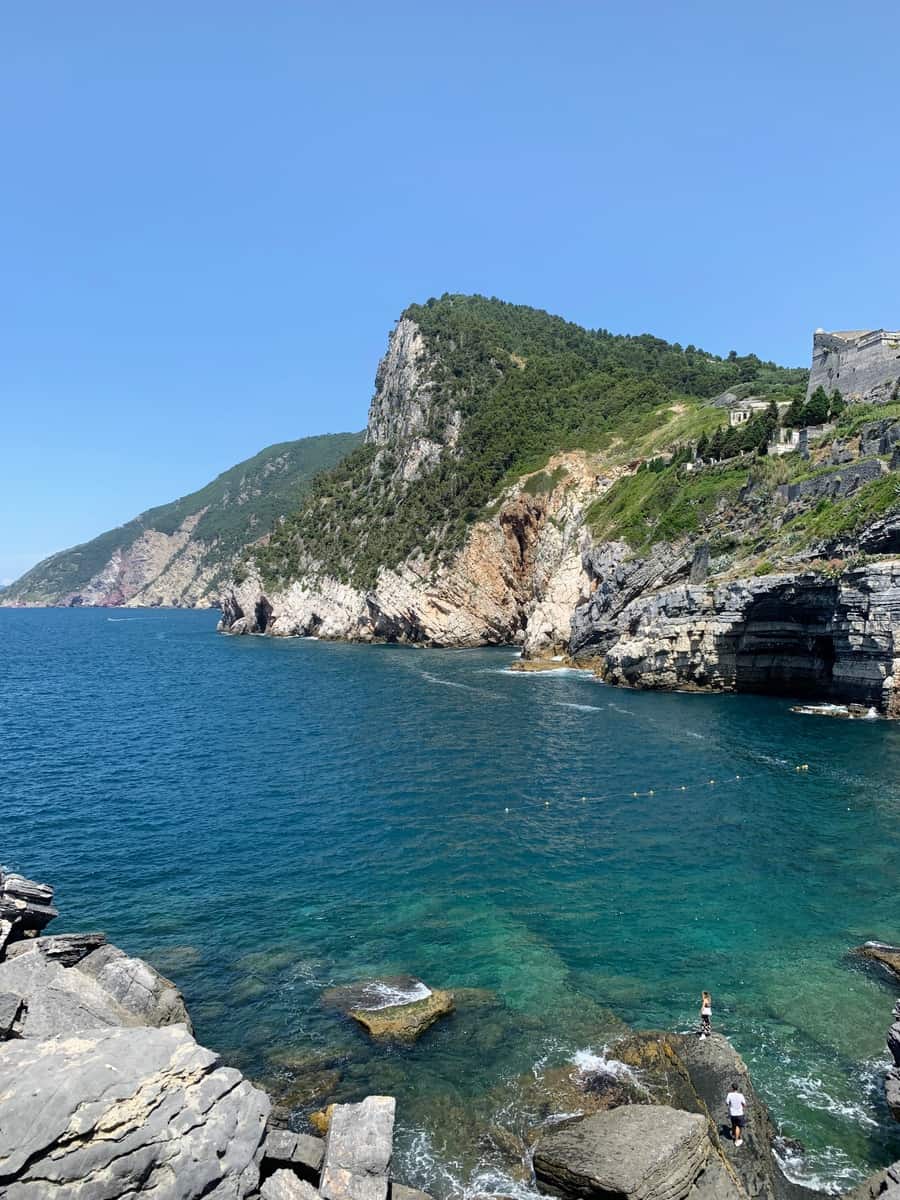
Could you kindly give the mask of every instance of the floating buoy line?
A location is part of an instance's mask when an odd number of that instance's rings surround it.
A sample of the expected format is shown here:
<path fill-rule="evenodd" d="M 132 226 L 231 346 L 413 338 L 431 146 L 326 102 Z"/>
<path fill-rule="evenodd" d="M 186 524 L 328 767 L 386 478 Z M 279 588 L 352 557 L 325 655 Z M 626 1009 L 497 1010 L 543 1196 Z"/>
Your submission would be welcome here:
<path fill-rule="evenodd" d="M 712 778 L 693 784 L 671 784 L 649 789 L 606 793 L 594 796 L 583 795 L 579 798 L 581 803 L 615 800 L 626 800 L 636 798 L 649 798 L 664 794 L 706 791 L 741 783 L 747 779 L 748 775 L 736 774 L 725 778 Z M 810 769 L 807 763 L 797 765 L 792 769 L 797 773 L 808 773 Z M 544 799 L 543 806 L 548 809 L 551 805 L 550 799 Z M 508 815 L 511 810 L 509 806 L 505 806 L 503 811 Z"/>

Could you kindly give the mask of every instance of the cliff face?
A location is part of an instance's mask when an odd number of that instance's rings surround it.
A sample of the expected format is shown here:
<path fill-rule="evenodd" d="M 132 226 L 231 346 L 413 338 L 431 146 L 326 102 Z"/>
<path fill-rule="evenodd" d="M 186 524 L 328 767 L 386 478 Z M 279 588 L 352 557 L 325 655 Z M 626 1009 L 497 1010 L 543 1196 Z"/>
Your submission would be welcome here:
<path fill-rule="evenodd" d="M 428 306 L 399 320 L 377 373 L 363 456 L 324 484 L 294 525 L 289 522 L 223 597 L 222 631 L 406 642 L 429 646 L 521 645 L 525 658 L 566 654 L 620 685 L 778 692 L 858 703 L 895 716 L 900 692 L 900 582 L 897 455 L 900 423 L 890 407 L 882 419 L 862 420 L 853 412 L 821 432 L 807 454 L 776 461 L 721 443 L 715 460 L 702 457 L 709 432 L 728 428 L 707 384 L 708 399 L 686 403 L 665 389 L 646 403 L 648 367 L 609 418 L 588 403 L 585 412 L 608 430 L 594 448 L 543 454 L 538 469 L 506 471 L 476 509 L 458 494 L 489 473 L 507 445 L 522 444 L 521 425 L 553 411 L 564 424 L 580 395 L 614 388 L 632 363 L 621 357 L 609 373 L 604 360 L 574 362 L 578 335 L 565 326 L 558 346 L 535 334 L 523 348 L 501 338 L 501 306 L 475 337 L 467 324 L 429 326 Z M 806 381 L 755 360 L 741 364 L 766 386 L 803 388 Z M 533 360 L 542 364 L 538 382 L 529 378 Z M 467 517 L 463 536 L 458 536 L 460 511 Z"/>
<path fill-rule="evenodd" d="M 562 651 L 568 644 L 572 612 L 589 589 L 581 552 L 586 546 L 585 509 L 599 493 L 589 456 L 580 452 L 554 456 L 545 471 L 523 477 L 502 494 L 495 514 L 474 524 L 458 553 L 446 564 L 435 566 L 418 554 L 395 568 L 381 568 L 373 589 L 361 589 L 341 582 L 311 564 L 304 576 L 281 590 L 267 588 L 255 573 L 230 589 L 223 600 L 222 629 L 234 633 L 315 636 L 365 641 L 381 639 L 435 646 L 469 646 L 517 643 L 530 653 Z M 538 481 L 559 480 L 542 493 L 530 494 Z M 613 475 L 601 487 L 611 487 Z"/>
<path fill-rule="evenodd" d="M 596 661 L 603 677 L 613 683 L 652 688 L 688 688 L 770 693 L 863 705 L 893 717 L 900 715 L 900 561 L 875 563 L 835 576 L 809 571 L 715 584 L 677 584 L 617 602 L 627 594 L 606 571 L 592 599 L 577 609 L 573 617 L 571 650 L 577 659 Z"/>
<path fill-rule="evenodd" d="M 332 466 L 361 441 L 360 435 L 348 434 L 305 439 L 277 445 L 227 471 L 198 492 L 145 513 L 120 528 L 108 531 L 90 542 L 45 559 L 0 594 L 0 605 L 145 606 L 208 607 L 217 604 L 221 587 L 230 576 L 245 546 L 266 535 L 279 515 L 297 506 L 316 471 Z"/>

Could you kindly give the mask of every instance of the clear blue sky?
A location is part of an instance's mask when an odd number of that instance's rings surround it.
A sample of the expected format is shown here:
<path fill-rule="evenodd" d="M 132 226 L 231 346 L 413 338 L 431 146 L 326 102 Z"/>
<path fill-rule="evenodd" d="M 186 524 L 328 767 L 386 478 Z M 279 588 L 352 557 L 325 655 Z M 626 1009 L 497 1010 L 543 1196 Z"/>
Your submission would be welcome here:
<path fill-rule="evenodd" d="M 855 13 L 846 3 L 535 2 L 367 3 L 81 0 L 77 3 L 4 5 L 0 14 L 0 218 L 3 286 L 0 292 L 0 580 L 17 575 L 37 559 L 188 491 L 267 444 L 308 434 L 363 427 L 377 361 L 393 321 L 407 303 L 446 291 L 481 292 L 550 309 L 582 323 L 806 364 L 813 327 L 900 326 L 900 70 L 900 5 L 880 0 Z"/>

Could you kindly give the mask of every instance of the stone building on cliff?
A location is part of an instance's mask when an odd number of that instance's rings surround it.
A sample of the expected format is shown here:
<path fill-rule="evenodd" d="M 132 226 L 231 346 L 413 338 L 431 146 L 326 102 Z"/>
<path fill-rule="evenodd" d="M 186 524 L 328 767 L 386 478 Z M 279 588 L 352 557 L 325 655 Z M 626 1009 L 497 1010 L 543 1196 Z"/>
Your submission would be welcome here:
<path fill-rule="evenodd" d="M 882 403 L 900 398 L 900 331 L 870 330 L 833 332 L 817 329 L 814 334 L 813 355 L 807 397 L 821 385 L 829 395 L 837 389 L 846 401 L 857 402 Z"/>

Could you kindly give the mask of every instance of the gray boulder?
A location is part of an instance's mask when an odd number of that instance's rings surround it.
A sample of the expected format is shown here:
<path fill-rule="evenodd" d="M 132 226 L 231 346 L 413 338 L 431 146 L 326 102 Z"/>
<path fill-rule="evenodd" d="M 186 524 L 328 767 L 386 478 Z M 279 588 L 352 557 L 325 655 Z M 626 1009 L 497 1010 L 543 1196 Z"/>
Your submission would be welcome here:
<path fill-rule="evenodd" d="M 0 1042 L 10 1037 L 18 1036 L 17 1022 L 24 1006 L 23 998 L 17 994 L 5 992 L 0 992 Z"/>
<path fill-rule="evenodd" d="M 0 963 L 0 991 L 16 994 L 24 999 L 27 1010 L 19 1031 L 23 1037 L 44 1038 L 107 1026 L 162 1025 L 180 1023 L 190 1026 L 182 997 L 177 988 L 142 960 L 128 957 L 115 947 L 103 946 L 87 955 L 74 966 L 64 967 L 59 958 L 49 958 L 41 946 L 30 947 Z M 54 939 L 35 939 L 38 943 Z"/>
<path fill-rule="evenodd" d="M 174 984 L 142 959 L 129 956 L 115 946 L 103 945 L 77 963 L 77 970 L 95 979 L 107 994 L 142 1024 L 156 1026 L 183 1023 L 191 1030 L 191 1024 L 181 992 Z"/>
<path fill-rule="evenodd" d="M 291 1170 L 282 1168 L 278 1170 L 263 1183 L 260 1190 L 261 1200 L 318 1200 L 318 1193 L 309 1183 L 300 1179 Z"/>
<path fill-rule="evenodd" d="M 182 1025 L 163 1028 L 113 1028 L 80 1033 L 77 1037 L 41 1040 L 25 1039 L 7 1043 L 0 1058 L 0 1093 L 4 1098 L 0 1137 L 0 1186 L 5 1200 L 45 1200 L 48 1194 L 104 1200 L 131 1200 L 140 1191 L 162 1200 L 238 1200 L 256 1193 L 269 1100 L 233 1069 L 223 1067 L 218 1056 L 198 1045 Z"/>
<path fill-rule="evenodd" d="M 658 1105 L 633 1105 L 599 1112 L 546 1134 L 538 1141 L 534 1153 L 534 1170 L 539 1187 L 554 1194 L 569 1197 L 602 1197 L 606 1200 L 684 1200 L 706 1164 L 711 1149 L 705 1116 Z"/>
<path fill-rule="evenodd" d="M 331 1116 L 319 1189 L 325 1200 L 387 1200 L 388 1182 L 392 1158 L 395 1099 L 387 1096 L 371 1096 L 357 1104 L 335 1105 Z"/>
<path fill-rule="evenodd" d="M 66 967 L 75 965 L 90 953 L 107 942 L 105 934 L 101 932 L 40 936 L 13 943 L 8 950 L 7 957 L 11 959 L 30 952 L 41 952 L 48 958 Z"/>
<path fill-rule="evenodd" d="M 894 1119 L 900 1122 L 900 1068 L 894 1066 L 886 1072 L 884 1084 L 885 1099 Z"/>
<path fill-rule="evenodd" d="M 311 1183 L 318 1184 L 319 1177 L 324 1156 L 325 1144 L 323 1139 L 285 1129 L 274 1129 L 270 1128 L 264 1145 L 264 1162 L 268 1168 L 289 1168 Z"/>
<path fill-rule="evenodd" d="M 9 923 L 11 928 L 5 935 L 9 940 L 40 931 L 59 914 L 52 905 L 53 889 L 50 885 L 39 883 L 16 873 L 8 872 L 0 867 L 0 921 Z M 4 932 L 0 930 L 0 940 Z"/>

